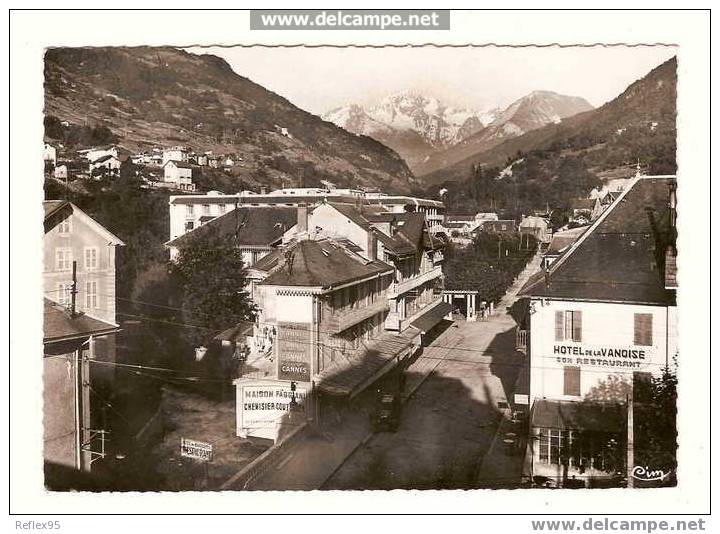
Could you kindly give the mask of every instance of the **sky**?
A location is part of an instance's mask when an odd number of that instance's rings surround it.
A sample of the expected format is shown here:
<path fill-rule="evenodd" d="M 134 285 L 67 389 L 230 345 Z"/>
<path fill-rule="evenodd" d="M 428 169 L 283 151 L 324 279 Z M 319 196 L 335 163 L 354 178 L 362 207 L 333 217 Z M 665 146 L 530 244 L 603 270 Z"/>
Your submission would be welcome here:
<path fill-rule="evenodd" d="M 286 98 L 302 109 L 320 115 L 333 108 L 353 103 L 371 105 L 389 94 L 410 90 L 438 98 L 447 106 L 472 108 L 481 111 L 496 107 L 505 107 L 517 99 L 535 90 L 548 90 L 568 95 L 583 97 L 596 107 L 617 96 L 630 84 L 676 54 L 676 49 L 669 47 L 518 48 L 504 47 L 462 48 L 295 48 L 241 47 L 225 48 L 211 47 L 187 49 L 193 53 L 210 53 L 224 58 L 237 73 Z"/>

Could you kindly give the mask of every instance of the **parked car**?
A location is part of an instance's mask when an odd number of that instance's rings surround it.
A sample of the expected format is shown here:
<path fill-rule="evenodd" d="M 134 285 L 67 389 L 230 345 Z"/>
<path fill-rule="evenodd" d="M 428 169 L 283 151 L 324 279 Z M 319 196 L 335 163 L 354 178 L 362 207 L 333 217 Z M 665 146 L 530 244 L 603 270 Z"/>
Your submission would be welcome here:
<path fill-rule="evenodd" d="M 394 432 L 398 429 L 400 417 L 401 405 L 400 397 L 398 393 L 391 393 L 380 391 L 378 393 L 375 412 L 373 418 L 373 427 L 376 432 L 386 430 Z"/>

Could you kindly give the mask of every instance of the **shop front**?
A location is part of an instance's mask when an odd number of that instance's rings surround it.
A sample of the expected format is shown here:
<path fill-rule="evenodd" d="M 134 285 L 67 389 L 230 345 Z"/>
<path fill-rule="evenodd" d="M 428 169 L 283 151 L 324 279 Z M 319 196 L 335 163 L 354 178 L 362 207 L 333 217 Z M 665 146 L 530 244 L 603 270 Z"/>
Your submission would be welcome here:
<path fill-rule="evenodd" d="M 539 399 L 533 405 L 530 415 L 530 436 L 527 447 L 524 477 L 539 486 L 573 488 L 617 486 L 621 484 L 625 468 L 625 426 L 626 411 L 624 406 L 616 403 L 596 403 L 573 401 L 558 401 Z"/>

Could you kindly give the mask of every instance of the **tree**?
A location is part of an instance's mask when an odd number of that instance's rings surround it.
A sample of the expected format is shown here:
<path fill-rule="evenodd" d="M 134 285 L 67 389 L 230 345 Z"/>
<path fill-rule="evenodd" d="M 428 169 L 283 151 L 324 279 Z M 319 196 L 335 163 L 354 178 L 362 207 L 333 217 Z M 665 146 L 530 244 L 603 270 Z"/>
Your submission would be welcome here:
<path fill-rule="evenodd" d="M 677 464 L 677 429 L 676 425 L 677 413 L 677 378 L 675 365 L 664 368 L 661 376 L 651 378 L 647 380 L 636 381 L 634 395 L 635 447 L 635 465 L 670 473 L 668 477 L 661 481 L 661 485 L 675 485 L 676 481 L 675 475 Z"/>
<path fill-rule="evenodd" d="M 186 339 L 194 345 L 207 343 L 210 337 L 218 331 L 234 326 L 239 322 L 253 320 L 255 313 L 251 300 L 245 289 L 247 282 L 241 251 L 228 242 L 224 242 L 216 236 L 212 235 L 207 239 L 193 241 L 182 249 L 174 262 L 170 262 L 169 269 L 170 276 L 178 291 L 183 322 L 200 328 L 186 328 Z"/>

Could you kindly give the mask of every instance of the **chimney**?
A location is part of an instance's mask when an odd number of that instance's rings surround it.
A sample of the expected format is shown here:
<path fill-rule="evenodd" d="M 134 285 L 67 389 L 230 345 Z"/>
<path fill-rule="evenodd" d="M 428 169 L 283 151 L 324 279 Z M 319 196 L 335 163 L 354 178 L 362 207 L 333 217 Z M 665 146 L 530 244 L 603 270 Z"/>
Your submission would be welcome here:
<path fill-rule="evenodd" d="M 307 234 L 308 230 L 308 209 L 306 205 L 299 205 L 297 209 L 297 234 Z"/>
<path fill-rule="evenodd" d="M 367 234 L 367 255 L 369 260 L 377 260 L 377 239 L 373 231 L 371 229 Z"/>

